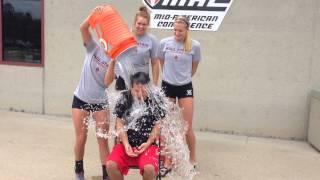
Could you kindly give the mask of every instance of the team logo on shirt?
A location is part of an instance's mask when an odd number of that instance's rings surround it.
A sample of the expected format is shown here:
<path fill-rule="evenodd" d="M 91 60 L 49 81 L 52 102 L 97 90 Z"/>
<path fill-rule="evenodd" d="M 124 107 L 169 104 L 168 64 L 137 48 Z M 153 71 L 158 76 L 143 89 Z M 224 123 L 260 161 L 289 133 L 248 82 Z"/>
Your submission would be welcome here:
<path fill-rule="evenodd" d="M 108 67 L 108 63 L 104 61 L 99 57 L 95 54 L 94 53 L 93 58 L 94 62 L 100 66 L 106 68 Z"/>
<path fill-rule="evenodd" d="M 139 42 L 137 43 L 139 47 L 146 48 L 150 47 L 149 46 L 149 44 L 141 42 Z"/>

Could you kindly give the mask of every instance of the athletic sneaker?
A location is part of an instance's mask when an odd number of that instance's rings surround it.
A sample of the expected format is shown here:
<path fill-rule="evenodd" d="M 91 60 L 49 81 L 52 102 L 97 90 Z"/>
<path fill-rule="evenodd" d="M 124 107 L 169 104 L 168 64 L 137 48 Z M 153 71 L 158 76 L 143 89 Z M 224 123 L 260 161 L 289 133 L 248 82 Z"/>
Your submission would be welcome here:
<path fill-rule="evenodd" d="M 81 173 L 76 173 L 75 176 L 75 180 L 85 180 L 84 173 L 85 172 L 79 172 Z"/>

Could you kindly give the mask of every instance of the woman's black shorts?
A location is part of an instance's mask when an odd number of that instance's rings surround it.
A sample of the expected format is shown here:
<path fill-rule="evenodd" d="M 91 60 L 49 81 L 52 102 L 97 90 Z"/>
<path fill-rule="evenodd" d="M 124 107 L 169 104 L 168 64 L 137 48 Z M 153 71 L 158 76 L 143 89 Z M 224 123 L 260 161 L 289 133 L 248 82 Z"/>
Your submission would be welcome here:
<path fill-rule="evenodd" d="M 72 106 L 72 108 L 81 109 L 85 110 L 89 112 L 93 112 L 97 111 L 106 110 L 108 108 L 108 104 L 107 103 L 91 104 L 85 102 L 81 100 L 75 96 L 74 95 Z"/>
<path fill-rule="evenodd" d="M 178 99 L 183 98 L 189 97 L 193 97 L 193 89 L 192 82 L 189 83 L 184 85 L 178 86 L 170 84 L 165 81 L 162 81 L 162 88 L 166 96 L 170 98 L 175 98 L 177 97 Z"/>

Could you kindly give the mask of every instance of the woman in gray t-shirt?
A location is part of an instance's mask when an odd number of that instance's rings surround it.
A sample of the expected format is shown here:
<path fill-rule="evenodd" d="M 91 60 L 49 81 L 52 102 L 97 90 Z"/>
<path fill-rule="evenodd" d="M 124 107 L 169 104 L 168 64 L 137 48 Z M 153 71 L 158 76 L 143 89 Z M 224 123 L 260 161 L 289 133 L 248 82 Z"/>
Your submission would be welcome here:
<path fill-rule="evenodd" d="M 196 41 L 191 39 L 189 33 L 189 23 L 188 19 L 184 16 L 180 16 L 175 19 L 174 25 L 174 36 L 163 39 L 160 42 L 157 55 L 159 57 L 162 68 L 162 88 L 168 98 L 175 103 L 178 98 L 179 105 L 183 110 L 183 118 L 187 121 L 188 125 L 188 130 L 186 136 L 187 143 L 190 151 L 190 162 L 195 165 L 196 164 L 195 147 L 196 142 L 194 133 L 192 127 L 193 112 L 194 107 L 193 96 L 192 77 L 196 72 L 199 63 L 201 59 L 200 43 Z M 164 165 L 168 167 L 168 164 Z"/>
<path fill-rule="evenodd" d="M 75 130 L 75 143 L 74 147 L 75 161 L 75 169 L 76 179 L 80 180 L 84 179 L 83 158 L 84 157 L 85 145 L 87 137 L 87 129 L 85 121 L 91 113 L 96 122 L 96 130 L 103 130 L 103 133 L 107 132 L 109 127 L 109 113 L 107 99 L 107 95 L 105 90 L 112 82 L 114 78 L 114 71 L 115 61 L 110 58 L 105 52 L 104 48 L 99 45 L 93 40 L 89 30 L 89 17 L 84 20 L 80 27 L 82 38 L 86 51 L 85 59 L 78 85 L 75 91 L 72 106 L 72 117 Z M 105 164 L 105 159 L 109 153 L 108 142 L 106 138 L 97 137 L 97 141 L 99 146 L 100 158 L 102 166 L 102 171 L 103 179 L 108 179 Z M 101 7 L 98 6 L 94 11 L 100 11 Z"/>
<path fill-rule="evenodd" d="M 154 84 L 157 84 L 159 75 L 160 64 L 158 59 L 156 56 L 158 44 L 156 37 L 150 33 L 147 32 L 150 20 L 150 16 L 145 6 L 141 6 L 135 16 L 133 30 L 132 30 L 138 42 L 137 47 L 136 53 L 128 59 L 129 63 L 129 67 L 132 67 L 134 72 L 143 72 L 149 75 L 149 65 L 151 61 L 152 76 Z M 123 77 L 119 66 L 117 63 L 116 68 L 117 81 L 115 86 L 116 90 L 122 90 L 126 89 L 124 79 L 128 80 L 128 77 Z M 129 68 L 128 67 L 123 68 Z"/>

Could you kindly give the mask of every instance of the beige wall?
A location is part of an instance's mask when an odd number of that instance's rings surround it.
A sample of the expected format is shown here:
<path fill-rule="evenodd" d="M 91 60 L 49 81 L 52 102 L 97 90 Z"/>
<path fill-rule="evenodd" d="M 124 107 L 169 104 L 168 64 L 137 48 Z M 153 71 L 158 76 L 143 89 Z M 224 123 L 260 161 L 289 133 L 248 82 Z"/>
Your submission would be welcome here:
<path fill-rule="evenodd" d="M 304 139 L 306 135 L 306 124 L 308 116 L 308 102 L 307 98 L 311 88 L 320 87 L 319 44 L 319 25 L 320 19 L 319 10 L 319 1 L 288 0 L 284 1 L 236 1 L 232 6 L 218 33 L 208 33 L 197 36 L 205 50 L 205 59 L 195 80 L 200 95 L 197 100 L 196 127 L 207 128 L 217 131 L 250 134 L 254 135 Z"/>
<path fill-rule="evenodd" d="M 240 1 L 236 0 L 220 29 L 217 33 L 207 34 L 198 36 L 203 45 L 207 46 L 206 58 L 201 67 L 202 71 L 197 75 L 198 93 L 201 94 L 197 101 L 198 110 L 196 114 L 197 127 L 212 129 L 216 131 L 249 134 L 264 136 L 305 139 L 308 114 L 308 95 L 311 88 L 320 88 L 319 43 L 319 23 L 320 17 L 319 10 L 319 1 L 288 0 L 284 1 Z M 210 39 L 210 43 L 206 43 L 206 39 Z"/>
<path fill-rule="evenodd" d="M 308 142 L 314 146 L 314 147 L 320 151 L 320 130 L 319 132 L 320 126 L 320 91 L 317 91 L 313 90 L 310 95 L 311 100 L 310 104 L 310 108 L 308 124 L 308 139 L 307 137 Z"/>
<path fill-rule="evenodd" d="M 18 111 L 37 113 L 41 113 L 44 111 L 43 106 L 43 69 L 38 67 L 29 67 L 6 65 L 0 65 L 0 109 L 4 109 Z"/>
<path fill-rule="evenodd" d="M 202 44 L 203 59 L 193 81 L 195 89 L 195 114 L 194 125 L 196 129 L 261 136 L 300 139 L 306 139 L 309 107 L 308 95 L 311 89 L 320 88 L 320 6 L 318 0 L 285 0 L 281 1 L 271 0 L 235 0 L 218 32 L 192 32 L 192 36 Z M 141 2 L 140 0 L 115 0 L 111 1 L 85 0 L 72 0 L 63 6 L 66 2 L 62 0 L 46 0 L 45 5 L 45 35 L 44 102 L 45 114 L 70 115 L 70 109 L 73 92 L 78 82 L 84 57 L 84 51 L 80 38 L 79 25 L 88 14 L 92 8 L 101 3 L 109 3 L 114 4 L 126 20 L 131 24 L 133 16 Z M 16 81 L 14 77 L 8 76 L 13 70 L 6 66 L 0 65 L 0 79 L 7 83 L 0 86 L 0 101 L 6 100 L 6 104 L 0 106 L 5 109 L 11 106 L 31 108 L 18 102 L 14 99 L 31 102 L 25 94 L 35 94 L 27 88 L 22 96 L 14 94 L 20 90 L 15 88 L 11 94 L 7 85 Z M 41 82 L 41 70 L 35 68 L 22 71 L 17 67 L 16 73 L 21 76 L 35 77 L 34 83 L 39 82 L 38 86 L 33 85 L 34 91 L 42 95 Z M 157 30 L 150 30 L 160 39 L 170 35 L 171 31 Z M 31 111 L 42 112 L 42 98 L 37 101 L 31 101 L 36 106 Z"/>

